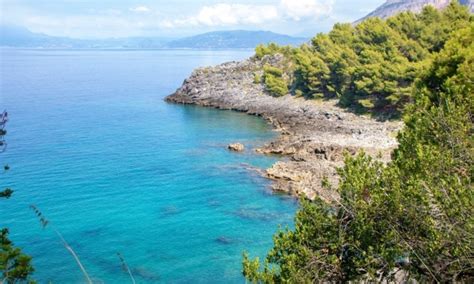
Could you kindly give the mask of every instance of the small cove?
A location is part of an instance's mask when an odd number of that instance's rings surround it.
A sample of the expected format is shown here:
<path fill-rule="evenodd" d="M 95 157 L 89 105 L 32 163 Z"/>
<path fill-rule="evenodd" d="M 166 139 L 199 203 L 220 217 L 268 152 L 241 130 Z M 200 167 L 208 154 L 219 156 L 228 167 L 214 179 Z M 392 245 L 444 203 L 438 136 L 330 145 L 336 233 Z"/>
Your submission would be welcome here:
<path fill-rule="evenodd" d="M 259 118 L 240 113 L 189 106 L 174 105 L 163 102 L 163 98 L 175 90 L 194 68 L 249 57 L 253 51 L 205 51 L 183 50 L 139 51 L 73 51 L 1 50 L 1 87 L 0 107 L 8 109 L 11 121 L 8 125 L 8 151 L 0 156 L 1 162 L 11 165 L 11 170 L 2 176 L 2 186 L 11 186 L 16 192 L 11 200 L 2 201 L 0 227 L 10 227 L 12 240 L 34 258 L 35 277 L 41 284 L 51 280 L 57 283 L 81 283 L 82 276 L 74 261 L 50 229 L 42 230 L 29 205 L 35 203 L 78 253 L 91 276 L 106 283 L 128 283 L 127 274 L 122 271 L 116 253 L 121 253 L 136 276 L 138 283 L 243 283 L 240 271 L 241 252 L 246 249 L 263 257 L 272 244 L 271 237 L 280 224 L 291 226 L 297 203 L 291 198 L 273 195 L 269 189 L 270 182 L 247 168 L 252 167 L 266 168 L 276 161 L 278 157 L 268 157 L 256 154 L 249 150 L 272 139 L 276 134 L 266 122 Z M 232 142 L 244 143 L 248 150 L 243 153 L 227 152 L 226 145 Z"/>

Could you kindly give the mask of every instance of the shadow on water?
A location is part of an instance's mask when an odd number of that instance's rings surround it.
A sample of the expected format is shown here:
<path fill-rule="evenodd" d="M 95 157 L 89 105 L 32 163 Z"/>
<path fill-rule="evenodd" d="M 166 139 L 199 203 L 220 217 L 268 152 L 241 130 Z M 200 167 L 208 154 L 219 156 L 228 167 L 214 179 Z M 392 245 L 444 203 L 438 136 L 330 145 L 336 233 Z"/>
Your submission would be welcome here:
<path fill-rule="evenodd" d="M 117 257 L 116 261 L 110 259 L 106 259 L 102 258 L 100 259 L 92 259 L 93 263 L 98 267 L 100 267 L 104 271 L 116 275 L 121 275 L 125 278 L 129 277 L 128 273 L 121 263 L 121 262 Z M 155 270 L 148 268 L 144 266 L 137 266 L 135 267 L 130 265 L 130 263 L 127 263 L 134 278 L 139 278 L 139 283 L 144 281 L 153 283 L 161 279 L 160 275 Z"/>
<path fill-rule="evenodd" d="M 281 213 L 266 211 L 265 209 L 261 208 L 241 208 L 236 211 L 231 212 L 231 214 L 238 217 L 242 219 L 249 220 L 264 222 L 268 222 L 272 221 L 276 219 L 280 219 L 284 216 L 287 218 L 291 216 L 291 215 L 285 213 Z"/>
<path fill-rule="evenodd" d="M 229 237 L 223 236 L 221 236 L 217 238 L 216 237 L 215 242 L 219 243 L 217 244 L 226 245 L 230 245 L 235 243 L 237 241 Z"/>
<path fill-rule="evenodd" d="M 160 208 L 160 213 L 161 217 L 167 217 L 176 215 L 182 212 L 178 207 L 172 205 L 168 205 Z"/>
<path fill-rule="evenodd" d="M 92 229 L 88 229 L 84 231 L 81 233 L 84 238 L 94 238 L 104 234 L 104 231 L 106 231 L 102 228 L 96 228 Z"/>
<path fill-rule="evenodd" d="M 217 199 L 207 199 L 207 201 L 206 201 L 208 206 L 212 208 L 215 208 L 223 206 L 223 203 Z"/>

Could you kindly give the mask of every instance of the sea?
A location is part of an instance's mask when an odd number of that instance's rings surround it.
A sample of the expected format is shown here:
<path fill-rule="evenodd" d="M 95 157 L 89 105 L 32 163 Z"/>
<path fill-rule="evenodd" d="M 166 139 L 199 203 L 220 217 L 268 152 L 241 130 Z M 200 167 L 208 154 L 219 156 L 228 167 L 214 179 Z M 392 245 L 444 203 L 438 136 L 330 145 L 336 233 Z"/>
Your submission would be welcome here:
<path fill-rule="evenodd" d="M 15 190 L 11 199 L 0 199 L 0 228 L 9 227 L 11 240 L 31 257 L 35 272 L 31 277 L 41 283 L 85 283 L 84 275 L 66 246 L 71 246 L 94 283 L 132 283 L 127 267 L 137 283 L 245 283 L 242 273 L 242 255 L 245 250 L 253 257 L 263 259 L 273 244 L 272 237 L 279 229 L 291 228 L 298 204 L 293 198 L 272 193 L 270 182 L 260 176 L 257 169 L 266 169 L 281 157 L 259 155 L 253 149 L 271 140 L 277 135 L 263 119 L 237 112 L 165 103 L 164 97 L 174 92 L 195 68 L 244 59 L 252 55 L 251 50 L 53 50 L 0 49 L 0 111 L 7 110 L 9 115 L 6 152 L 0 153 L 0 165 L 9 165 L 10 170 L 0 172 L 0 187 Z M 243 143 L 247 148 L 243 153 L 229 152 L 225 146 L 234 142 Z M 44 226 L 31 205 L 36 207 L 48 224 Z"/>

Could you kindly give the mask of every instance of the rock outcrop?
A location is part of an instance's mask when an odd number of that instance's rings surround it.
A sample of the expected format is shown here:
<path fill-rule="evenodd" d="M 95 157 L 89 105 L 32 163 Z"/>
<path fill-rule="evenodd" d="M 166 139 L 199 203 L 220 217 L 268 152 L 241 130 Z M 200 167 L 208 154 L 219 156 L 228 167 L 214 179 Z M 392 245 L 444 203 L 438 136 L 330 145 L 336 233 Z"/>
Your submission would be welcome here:
<path fill-rule="evenodd" d="M 229 144 L 228 147 L 229 150 L 237 152 L 241 152 L 244 151 L 245 148 L 243 144 L 239 143 L 231 143 L 233 144 Z"/>
<path fill-rule="evenodd" d="M 357 23 L 362 21 L 367 18 L 374 17 L 378 17 L 384 19 L 397 14 L 404 11 L 410 11 L 416 13 L 420 13 L 425 6 L 430 5 L 438 9 L 442 9 L 449 5 L 452 0 L 388 0 L 383 4 L 375 10 L 356 22 Z M 468 6 L 472 14 L 474 11 L 474 0 L 460 0 L 459 2 L 463 5 Z"/>
<path fill-rule="evenodd" d="M 337 193 L 321 185 L 324 178 L 336 187 L 338 180 L 336 169 L 343 165 L 344 152 L 353 154 L 362 149 L 368 153 L 383 160 L 390 160 L 390 151 L 398 145 L 394 134 L 402 127 L 402 123 L 386 122 L 379 122 L 369 118 L 350 113 L 336 106 L 334 102 L 307 100 L 288 95 L 278 98 L 268 95 L 263 85 L 254 83 L 254 75 L 262 70 L 265 64 L 277 65 L 282 58 L 278 56 L 265 56 L 261 61 L 253 58 L 240 62 L 230 62 L 217 66 L 197 69 L 192 74 L 175 93 L 165 98 L 169 102 L 205 106 L 239 111 L 265 118 L 282 134 L 276 139 L 256 151 L 266 154 L 279 154 L 289 157 L 289 161 L 280 161 L 264 172 L 265 177 L 275 180 L 273 187 L 275 191 L 286 192 L 293 195 L 305 195 L 311 199 L 317 195 L 327 200 L 337 199 Z"/>

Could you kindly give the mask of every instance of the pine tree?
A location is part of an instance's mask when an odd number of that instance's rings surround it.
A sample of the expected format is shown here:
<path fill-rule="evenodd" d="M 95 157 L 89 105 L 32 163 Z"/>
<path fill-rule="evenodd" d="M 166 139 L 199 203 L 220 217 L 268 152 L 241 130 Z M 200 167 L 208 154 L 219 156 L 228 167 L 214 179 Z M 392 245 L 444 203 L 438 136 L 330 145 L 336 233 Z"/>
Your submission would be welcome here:
<path fill-rule="evenodd" d="M 338 189 L 341 199 L 328 203 L 318 199 L 313 202 L 302 200 L 300 208 L 295 218 L 295 228 L 282 230 L 274 236 L 274 244 L 263 264 L 257 259 L 252 260 L 244 253 L 243 274 L 249 281 L 271 283 L 345 282 L 350 281 L 393 281 L 416 280 L 422 282 L 474 282 L 474 188 L 471 180 L 474 175 L 474 24 L 470 23 L 467 27 L 453 31 L 431 64 L 417 80 L 413 91 L 414 103 L 406 109 L 404 119 L 407 127 L 398 135 L 399 147 L 393 154 L 392 162 L 385 165 L 362 153 L 355 157 L 347 157 L 344 167 L 339 170 L 341 181 Z"/>

